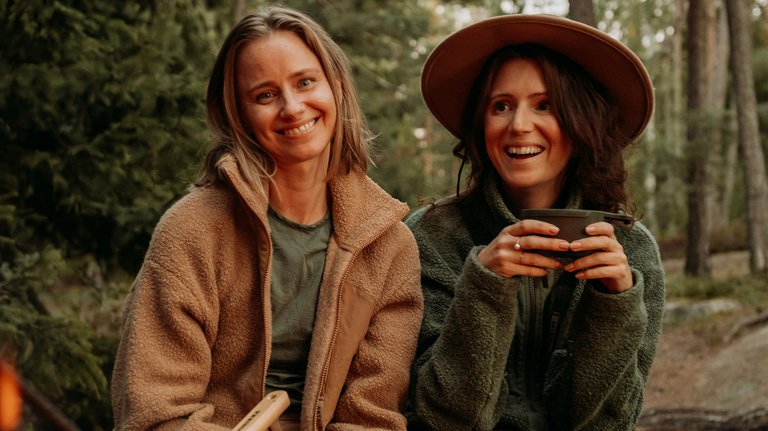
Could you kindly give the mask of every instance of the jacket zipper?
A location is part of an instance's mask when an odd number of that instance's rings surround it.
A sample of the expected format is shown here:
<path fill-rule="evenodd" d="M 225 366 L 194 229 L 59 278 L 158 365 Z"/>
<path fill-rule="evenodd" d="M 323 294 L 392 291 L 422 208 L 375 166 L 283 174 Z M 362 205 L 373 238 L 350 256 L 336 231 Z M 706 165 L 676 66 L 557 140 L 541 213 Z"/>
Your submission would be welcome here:
<path fill-rule="evenodd" d="M 338 327 L 340 319 L 340 311 L 341 301 L 344 289 L 344 282 L 348 272 L 346 269 L 339 284 L 339 292 L 336 304 L 336 312 L 334 322 L 334 327 L 327 356 L 324 363 L 317 395 L 313 420 L 313 429 L 317 431 L 320 427 L 320 413 L 321 405 L 319 402 L 321 396 L 323 392 L 330 366 L 330 361 L 338 334 Z M 359 252 L 355 252 L 350 260 L 348 267 L 349 269 Z"/>
<path fill-rule="evenodd" d="M 268 256 L 266 269 L 262 291 L 263 305 L 262 309 L 263 323 L 265 330 L 267 327 L 267 323 L 270 323 L 269 327 L 271 328 L 271 322 L 267 322 L 267 300 L 271 300 L 271 295 L 266 294 L 271 291 L 271 287 L 268 283 L 270 280 L 272 257 L 272 249 L 273 245 L 271 237 L 267 228 L 268 250 Z M 268 363 L 271 347 L 271 331 L 265 331 L 264 346 L 263 369 L 261 381 L 262 399 L 266 394 L 266 382 L 269 363 Z"/>
<path fill-rule="evenodd" d="M 340 308 L 346 279 L 350 269 L 359 253 L 379 238 L 386 232 L 400 221 L 400 218 L 394 222 L 386 226 L 381 233 L 362 246 L 357 249 L 350 259 L 349 263 L 342 276 L 339 286 L 339 292 L 337 297 L 335 318 L 334 323 L 334 327 L 330 344 L 321 375 L 321 378 L 315 403 L 314 414 L 312 424 L 313 430 L 319 430 L 321 425 L 320 408 L 321 406 L 319 402 L 321 396 L 325 388 L 330 366 L 330 362 L 338 334 L 338 330 L 341 312 Z"/>
<path fill-rule="evenodd" d="M 539 398 L 538 383 L 538 376 L 540 372 L 538 359 L 541 349 L 542 343 L 541 336 L 542 338 L 541 318 L 539 310 L 539 295 L 536 288 L 536 280 L 532 278 L 528 278 L 528 290 L 530 299 L 529 306 L 529 322 L 530 328 L 529 345 L 526 354 L 526 370 L 528 399 L 532 404 L 536 404 Z"/>

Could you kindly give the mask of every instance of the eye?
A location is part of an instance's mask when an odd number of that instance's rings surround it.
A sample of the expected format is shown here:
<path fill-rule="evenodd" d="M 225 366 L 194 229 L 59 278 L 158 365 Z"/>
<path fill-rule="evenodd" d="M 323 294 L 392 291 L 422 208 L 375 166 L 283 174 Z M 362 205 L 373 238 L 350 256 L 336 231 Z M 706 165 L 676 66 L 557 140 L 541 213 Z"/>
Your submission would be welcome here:
<path fill-rule="evenodd" d="M 309 86 L 313 84 L 315 81 L 315 79 L 311 78 L 304 78 L 306 79 L 302 79 L 299 83 L 299 87 L 302 88 L 304 88 Z"/>
<path fill-rule="evenodd" d="M 270 91 L 265 91 L 260 93 L 256 95 L 256 101 L 260 103 L 265 103 L 274 98 L 275 94 L 273 91 L 269 90 Z"/>
<path fill-rule="evenodd" d="M 548 100 L 542 100 L 536 105 L 536 109 L 540 111 L 551 111 L 551 102 Z"/>
<path fill-rule="evenodd" d="M 511 109 L 509 104 L 507 102 L 497 101 L 492 104 L 492 108 L 493 112 L 499 113 L 507 111 Z"/>

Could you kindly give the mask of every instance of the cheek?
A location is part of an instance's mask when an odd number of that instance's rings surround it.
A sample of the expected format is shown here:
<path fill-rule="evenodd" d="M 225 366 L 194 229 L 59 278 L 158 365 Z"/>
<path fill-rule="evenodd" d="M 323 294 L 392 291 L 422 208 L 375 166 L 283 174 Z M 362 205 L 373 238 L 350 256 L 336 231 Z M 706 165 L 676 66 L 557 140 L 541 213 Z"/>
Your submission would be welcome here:
<path fill-rule="evenodd" d="M 544 123 L 541 127 L 542 132 L 544 133 L 549 141 L 563 148 L 563 151 L 567 151 L 570 152 L 570 143 L 568 139 L 562 130 L 557 120 L 553 117 Z"/>
<path fill-rule="evenodd" d="M 263 109 L 259 109 L 264 107 L 260 107 L 258 108 L 253 108 L 245 110 L 244 115 L 244 127 L 251 132 L 257 134 L 268 128 L 268 120 L 269 114 Z"/>
<path fill-rule="evenodd" d="M 336 105 L 335 98 L 329 87 L 327 91 L 322 99 L 323 101 L 322 103 L 327 116 L 334 120 L 337 115 L 337 109 Z"/>
<path fill-rule="evenodd" d="M 484 134 L 486 145 L 486 147 L 491 147 L 500 142 L 501 139 L 504 132 L 504 125 L 499 121 L 495 121 L 492 119 L 486 119 L 483 124 L 484 128 Z"/>
<path fill-rule="evenodd" d="M 562 135 L 559 135 L 559 144 L 558 146 L 563 158 L 567 160 L 571 158 L 573 154 L 573 146 L 569 139 Z"/>
<path fill-rule="evenodd" d="M 488 158 L 493 166 L 496 170 L 500 170 L 506 157 L 506 156 L 502 149 L 502 146 L 497 144 L 497 141 L 487 133 L 486 134 L 485 148 Z"/>
<path fill-rule="evenodd" d="M 564 173 L 573 155 L 572 147 L 570 143 L 563 142 L 558 145 L 558 149 L 556 158 L 555 163 L 557 165 L 557 169 Z"/>

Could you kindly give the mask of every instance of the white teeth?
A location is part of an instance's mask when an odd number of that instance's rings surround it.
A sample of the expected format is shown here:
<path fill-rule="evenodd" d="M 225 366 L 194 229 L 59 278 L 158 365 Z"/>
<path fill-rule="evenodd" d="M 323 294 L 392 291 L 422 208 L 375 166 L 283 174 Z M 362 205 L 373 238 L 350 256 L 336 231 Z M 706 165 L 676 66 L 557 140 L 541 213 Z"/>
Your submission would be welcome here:
<path fill-rule="evenodd" d="M 317 120 L 315 119 L 314 119 L 296 128 L 285 130 L 284 133 L 287 136 L 291 136 L 300 134 L 308 132 L 315 124 Z"/>
<path fill-rule="evenodd" d="M 507 154 L 512 155 L 532 155 L 540 153 L 543 151 L 541 148 L 533 146 L 528 146 L 524 147 L 511 147 L 507 148 Z"/>

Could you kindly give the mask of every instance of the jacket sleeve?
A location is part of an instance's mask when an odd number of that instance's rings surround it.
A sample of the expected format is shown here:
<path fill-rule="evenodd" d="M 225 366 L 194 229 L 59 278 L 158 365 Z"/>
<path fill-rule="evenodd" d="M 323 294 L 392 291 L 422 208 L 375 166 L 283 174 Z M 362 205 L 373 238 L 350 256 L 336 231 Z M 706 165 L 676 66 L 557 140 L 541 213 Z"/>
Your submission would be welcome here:
<path fill-rule="evenodd" d="M 167 429 L 188 430 L 225 430 L 226 428 L 209 423 L 214 413 L 213 406 L 202 401 L 209 381 L 211 366 L 211 344 L 216 332 L 217 303 L 206 298 L 203 287 L 210 284 L 198 253 L 188 244 L 179 238 L 177 229 L 170 229 L 161 222 L 156 229 L 146 259 L 133 285 L 124 309 L 122 338 L 118 349 L 112 383 L 113 406 L 115 415 L 115 428 L 121 430 Z"/>
<path fill-rule="evenodd" d="M 385 295 L 378 300 L 365 335 L 350 365 L 345 384 L 332 421 L 327 427 L 329 431 L 352 430 L 406 430 L 404 412 L 408 389 L 409 373 L 414 357 L 419 328 L 423 313 L 423 298 L 419 283 L 418 251 L 413 237 L 403 224 L 399 226 L 404 236 L 399 236 L 399 248 L 395 251 L 387 269 Z"/>
<path fill-rule="evenodd" d="M 664 274 L 657 245 L 648 231 L 640 224 L 623 244 L 628 257 L 635 285 L 629 290 L 618 294 L 604 293 L 589 284 L 585 287 L 575 312 L 569 335 L 567 351 L 555 351 L 545 386 L 545 392 L 552 417 L 562 429 L 633 429 L 642 409 L 643 393 L 660 335 L 664 302 Z"/>
<path fill-rule="evenodd" d="M 485 268 L 476 258 L 481 246 L 471 248 L 467 256 L 456 255 L 457 245 L 452 241 L 432 241 L 437 236 L 421 230 L 417 222 L 413 228 L 420 248 L 422 267 L 422 287 L 425 298 L 425 313 L 420 335 L 417 356 L 412 373 L 409 422 L 417 429 L 447 430 L 492 429 L 501 417 L 508 392 L 505 376 L 505 368 L 514 332 L 517 313 L 517 293 L 521 284 L 521 277 L 503 278 Z"/>

